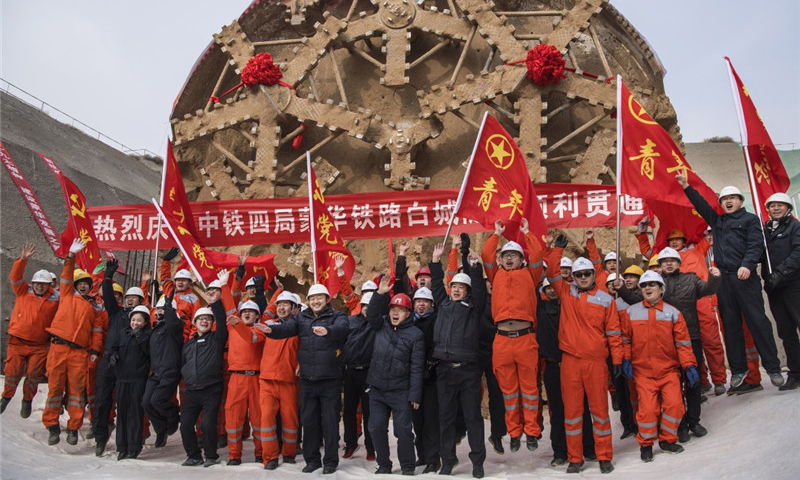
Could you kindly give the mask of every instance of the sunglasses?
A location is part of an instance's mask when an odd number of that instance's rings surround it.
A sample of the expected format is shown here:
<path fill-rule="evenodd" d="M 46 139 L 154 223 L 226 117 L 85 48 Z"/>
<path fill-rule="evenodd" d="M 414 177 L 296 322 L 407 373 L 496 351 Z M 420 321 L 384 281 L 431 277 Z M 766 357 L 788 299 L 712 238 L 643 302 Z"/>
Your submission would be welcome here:
<path fill-rule="evenodd" d="M 589 277 L 593 275 L 593 272 L 589 271 L 585 271 L 587 272 L 583 272 L 573 273 L 573 277 L 576 278 L 585 278 Z"/>
<path fill-rule="evenodd" d="M 649 281 L 651 282 L 646 282 L 642 284 L 641 283 L 641 287 L 652 287 L 661 286 L 661 284 L 657 282 L 653 281 Z"/>

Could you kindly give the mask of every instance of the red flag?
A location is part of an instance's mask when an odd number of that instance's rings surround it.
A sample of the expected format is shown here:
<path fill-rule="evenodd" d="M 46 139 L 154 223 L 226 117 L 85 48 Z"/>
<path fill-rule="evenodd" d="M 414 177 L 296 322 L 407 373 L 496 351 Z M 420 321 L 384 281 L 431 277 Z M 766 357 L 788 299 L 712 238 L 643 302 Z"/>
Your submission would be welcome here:
<path fill-rule="evenodd" d="M 785 193 L 790 185 L 790 180 L 777 151 L 760 117 L 748 92 L 731 63 L 729 58 L 725 57 L 729 70 L 732 88 L 739 121 L 741 139 L 751 185 L 754 206 L 757 214 L 763 221 L 770 218 L 763 203 L 774 193 Z"/>
<path fill-rule="evenodd" d="M 66 257 L 69 253 L 69 249 L 74 239 L 79 238 L 84 241 L 86 245 L 83 250 L 76 255 L 76 264 L 86 271 L 91 273 L 102 261 L 98 244 L 91 220 L 86 211 L 86 201 L 84 196 L 77 186 L 59 171 L 58 178 L 64 193 L 68 214 L 68 222 L 64 231 L 61 235 L 61 246 L 56 255 Z"/>
<path fill-rule="evenodd" d="M 698 241 L 707 227 L 706 223 L 696 211 L 675 179 L 677 173 L 683 173 L 691 185 L 713 206 L 719 210 L 716 195 L 693 170 L 670 136 L 645 110 L 618 77 L 618 100 L 617 113 L 618 145 L 617 180 L 621 194 L 626 194 L 643 199 L 651 213 L 659 218 L 661 226 L 656 237 L 656 250 L 666 246 L 666 236 L 671 229 L 678 228 L 685 232 L 689 243 Z"/>
<path fill-rule="evenodd" d="M 311 164 L 310 153 L 307 151 L 307 164 L 309 187 L 309 213 L 312 253 L 315 264 L 315 281 L 326 286 L 332 299 L 340 290 L 336 272 L 335 259 L 337 255 L 344 255 L 346 259 L 343 267 L 348 278 L 352 278 L 355 268 L 354 258 L 345 245 L 341 236 L 338 231 L 328 208 Z"/>
<path fill-rule="evenodd" d="M 501 219 L 506 226 L 505 237 L 515 240 L 524 246 L 525 242 L 519 230 L 522 219 L 527 218 L 529 222 L 529 228 L 544 246 L 547 227 L 536 192 L 530 179 L 524 157 L 513 139 L 497 120 L 485 113 L 482 124 L 456 205 L 454 215 L 463 218 L 475 220 L 485 227 L 494 230 L 495 221 Z"/>
<path fill-rule="evenodd" d="M 173 151 L 172 143 L 168 141 L 168 148 L 167 155 L 162 172 L 162 180 L 160 202 L 162 209 L 166 212 L 171 213 L 177 223 L 173 224 L 182 227 L 191 233 L 192 237 L 196 240 L 200 238 L 194 220 L 181 175 L 179 171 Z"/>
<path fill-rule="evenodd" d="M 268 284 L 277 273 L 277 269 L 274 264 L 275 254 L 265 254 L 257 257 L 248 257 L 245 266 L 245 273 L 242 281 L 245 282 L 250 278 L 259 275 L 266 277 L 265 284 Z M 209 260 L 211 264 L 220 269 L 234 270 L 238 268 L 238 256 L 234 254 L 221 252 L 213 250 L 202 248 L 205 255 Z M 190 265 L 183 256 L 178 264 L 178 268 L 190 269 Z M 232 275 L 229 284 L 233 278 Z"/>
<path fill-rule="evenodd" d="M 181 220 L 173 213 L 165 210 L 153 199 L 153 203 L 165 222 L 167 227 L 181 251 L 184 259 L 188 262 L 189 266 L 196 276 L 205 285 L 217 279 L 217 273 L 220 268 L 214 264 L 207 254 L 208 251 L 204 249 L 188 229 L 181 224 Z"/>

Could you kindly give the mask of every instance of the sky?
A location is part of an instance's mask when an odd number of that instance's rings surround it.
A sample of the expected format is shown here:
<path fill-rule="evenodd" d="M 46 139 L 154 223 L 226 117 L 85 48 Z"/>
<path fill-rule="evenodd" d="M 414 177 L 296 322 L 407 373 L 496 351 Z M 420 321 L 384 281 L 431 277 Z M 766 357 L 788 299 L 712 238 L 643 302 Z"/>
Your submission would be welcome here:
<path fill-rule="evenodd" d="M 197 58 L 223 25 L 231 23 L 249 4 L 249 0 L 185 0 L 118 2 L 99 0 L 1 0 L 2 27 L 0 77 L 133 150 L 146 149 L 163 156 L 170 131 L 168 120 L 172 104 Z M 740 138 L 724 56 L 729 56 L 752 97 L 778 149 L 800 149 L 800 37 L 795 32 L 800 23 L 800 3 L 796 0 L 773 0 L 757 4 L 740 0 L 611 0 L 649 42 L 666 68 L 665 89 L 677 112 L 684 142 L 698 142 L 713 135 Z M 12 86 L 11 93 L 24 96 Z M 47 108 L 55 116 L 61 118 L 59 113 Z"/>

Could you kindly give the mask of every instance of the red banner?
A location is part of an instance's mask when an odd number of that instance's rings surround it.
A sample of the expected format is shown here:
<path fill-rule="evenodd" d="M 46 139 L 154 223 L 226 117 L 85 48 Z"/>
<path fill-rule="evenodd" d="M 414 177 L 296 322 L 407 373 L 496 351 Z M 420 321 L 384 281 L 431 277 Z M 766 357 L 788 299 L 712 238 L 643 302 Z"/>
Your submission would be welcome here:
<path fill-rule="evenodd" d="M 12 180 L 20 192 L 22 196 L 38 225 L 54 252 L 58 251 L 61 245 L 59 236 L 45 212 L 27 180 L 2 144 L 0 142 L 0 159 L 8 172 Z"/>

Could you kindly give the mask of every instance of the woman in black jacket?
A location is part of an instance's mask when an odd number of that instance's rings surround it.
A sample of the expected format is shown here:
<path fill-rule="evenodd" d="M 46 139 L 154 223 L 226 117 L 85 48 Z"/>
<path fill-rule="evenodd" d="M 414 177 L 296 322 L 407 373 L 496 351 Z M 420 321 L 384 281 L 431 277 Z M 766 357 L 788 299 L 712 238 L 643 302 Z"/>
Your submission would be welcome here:
<path fill-rule="evenodd" d="M 142 450 L 143 440 L 143 422 L 144 412 L 141 404 L 150 367 L 150 313 L 148 307 L 140 305 L 133 308 L 130 314 L 130 325 L 118 333 L 110 350 L 109 363 L 116 377 L 117 420 L 116 445 L 119 460 L 128 458 L 135 459 Z"/>

